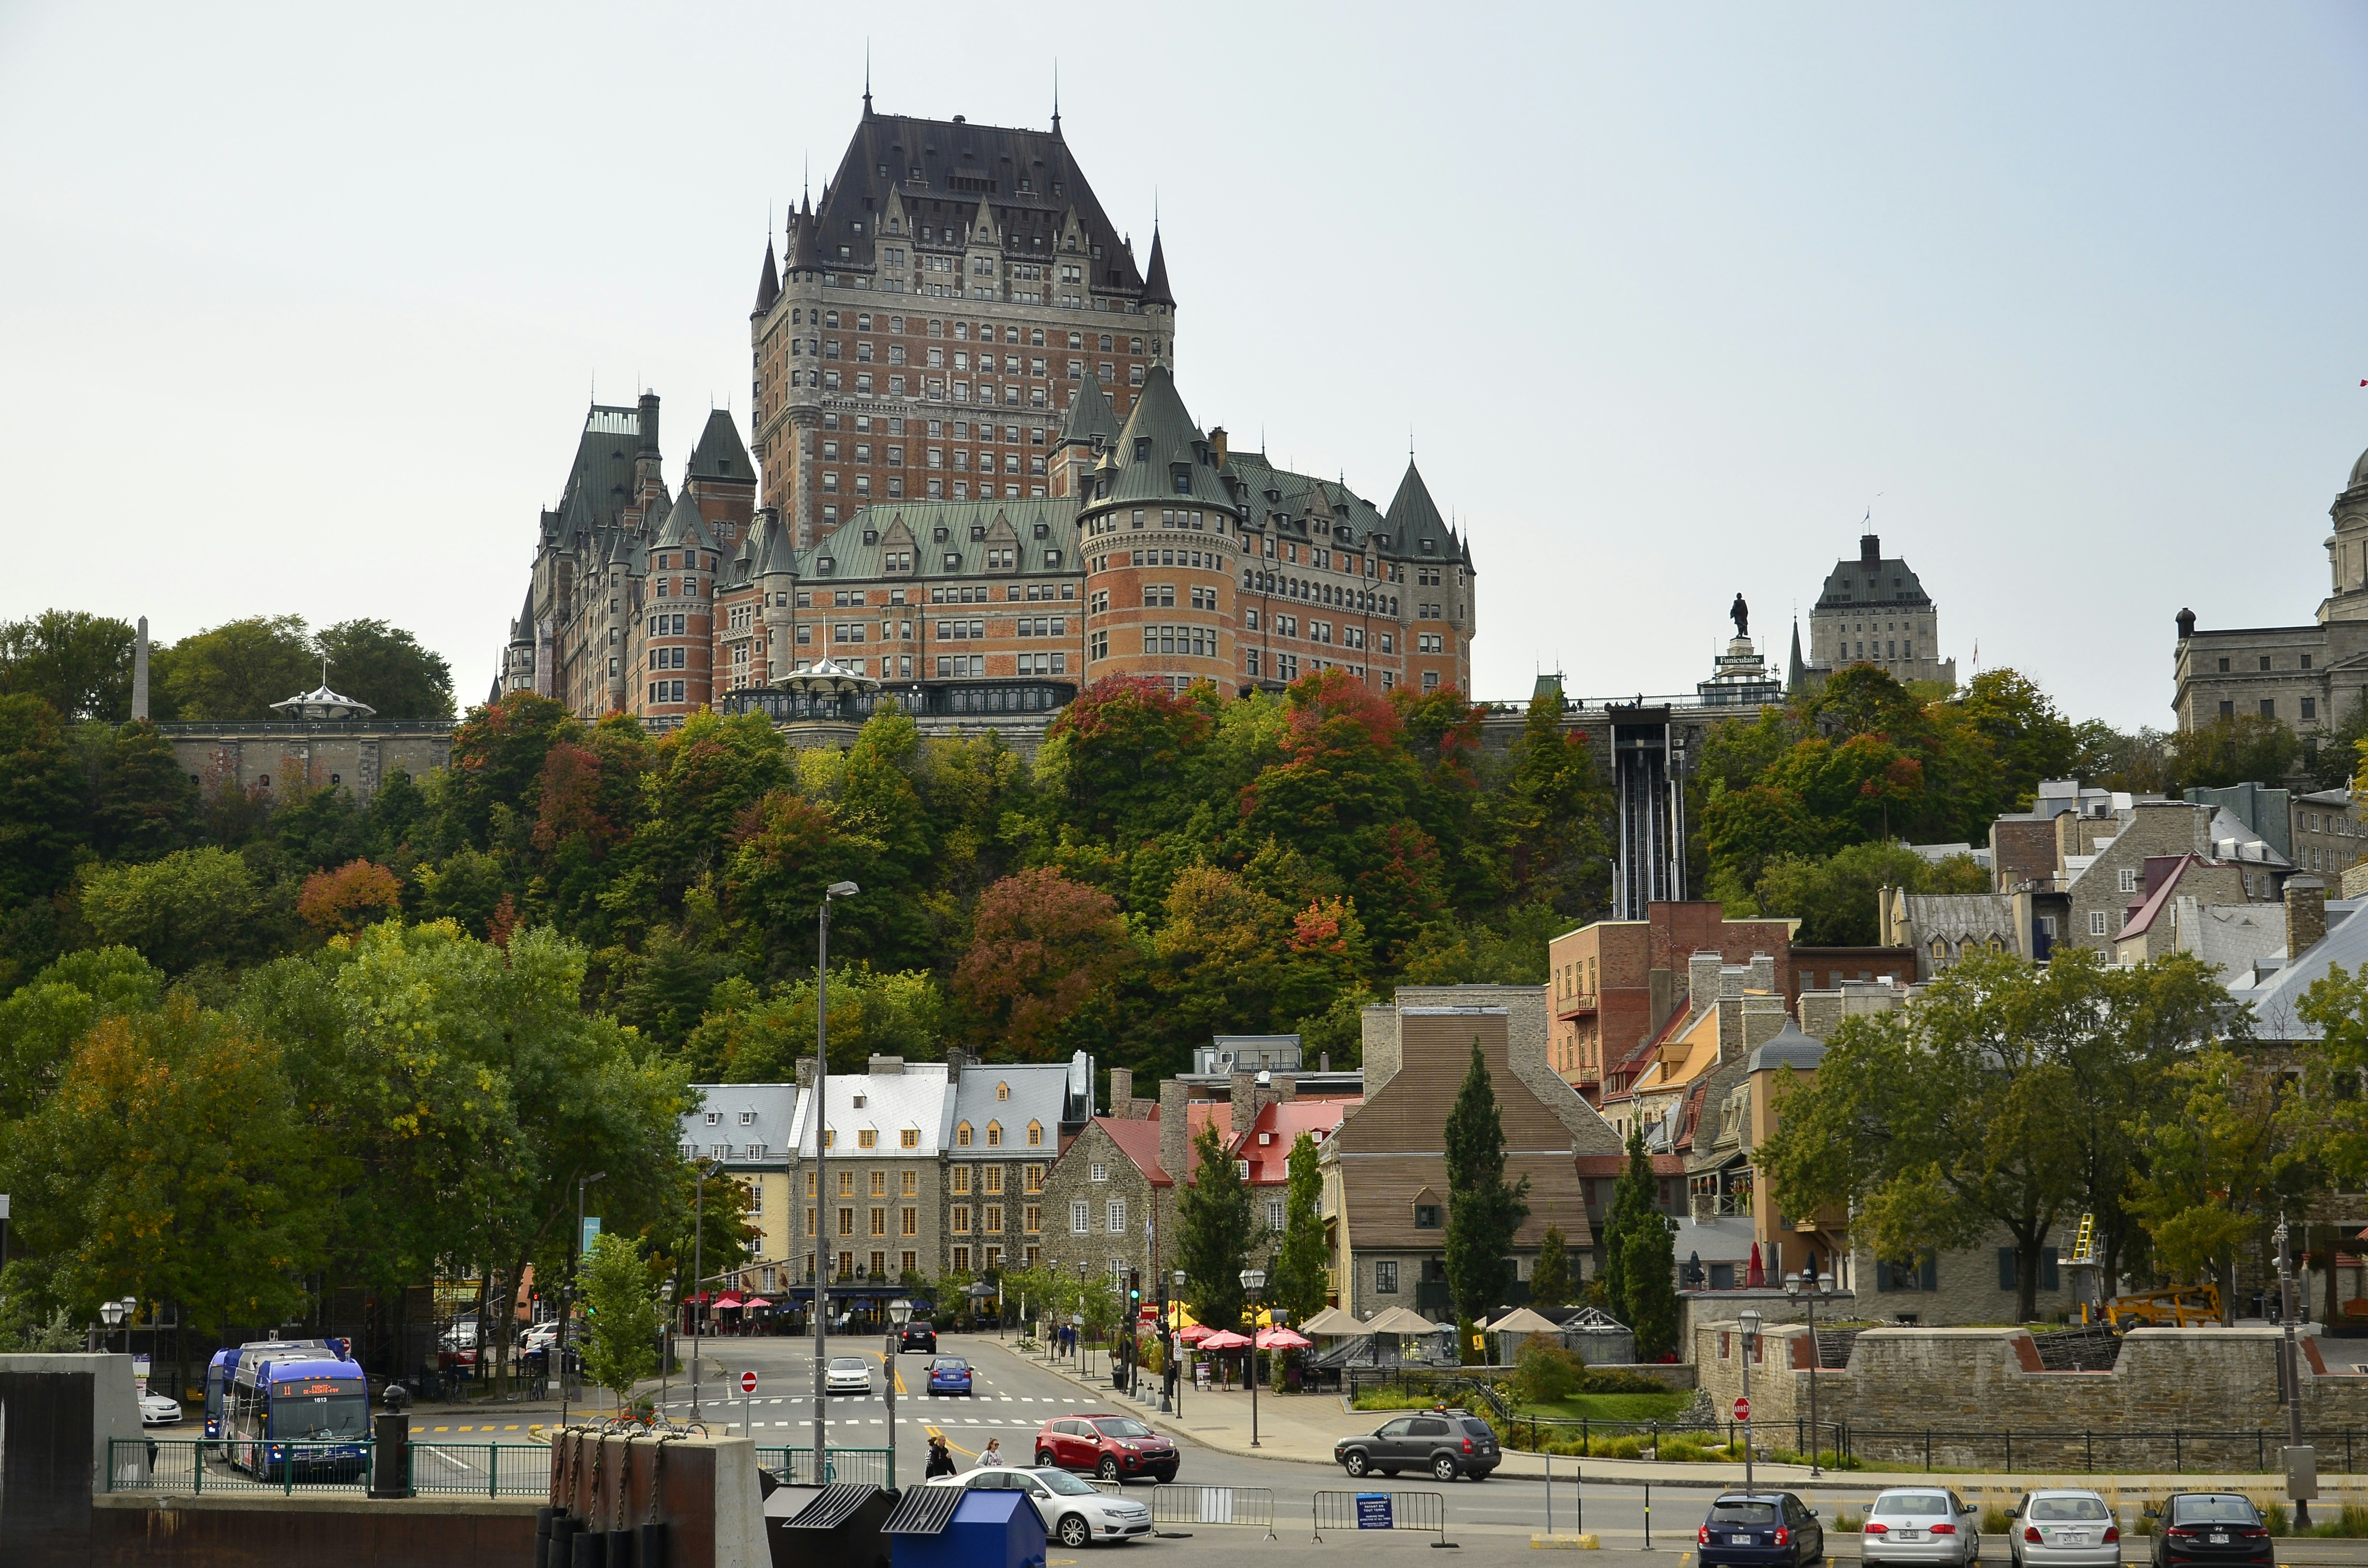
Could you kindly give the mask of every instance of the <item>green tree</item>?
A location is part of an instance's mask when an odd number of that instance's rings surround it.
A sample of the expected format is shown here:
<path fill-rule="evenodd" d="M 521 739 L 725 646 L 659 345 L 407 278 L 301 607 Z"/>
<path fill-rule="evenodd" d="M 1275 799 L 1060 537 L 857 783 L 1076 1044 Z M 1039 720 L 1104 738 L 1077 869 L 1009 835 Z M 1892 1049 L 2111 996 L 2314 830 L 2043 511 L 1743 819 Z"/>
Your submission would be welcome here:
<path fill-rule="evenodd" d="M 178 1301 L 209 1332 L 281 1322 L 303 1302 L 302 1278 L 316 1263 L 323 1225 L 308 1176 L 309 1149 L 276 1050 L 229 1019 L 177 994 L 161 1011 L 105 1017 L 82 1039 L 54 1095 L 13 1136 L 5 1162 L 19 1233 L 51 1267 L 51 1295 L 80 1314 L 123 1295 Z"/>
<path fill-rule="evenodd" d="M 185 721 L 258 722 L 278 719 L 270 705 L 312 688 L 320 680 L 318 659 L 302 617 L 252 617 L 198 632 L 152 654 L 152 688 L 163 690 L 175 715 Z"/>
<path fill-rule="evenodd" d="M 1539 692 L 1531 702 L 1521 734 L 1512 743 L 1504 786 L 1491 797 L 1490 821 L 1498 857 L 1508 871 L 1507 903 L 1543 903 L 1563 917 L 1576 917 L 1600 906 L 1608 889 L 1610 863 L 1605 826 L 1610 812 L 1610 797 L 1597 772 L 1585 734 L 1561 728 L 1562 700 L 1558 687 Z"/>
<path fill-rule="evenodd" d="M 585 1369 L 595 1383 L 613 1392 L 620 1408 L 630 1405 L 635 1383 L 657 1371 L 656 1341 L 661 1321 L 650 1271 L 634 1242 L 619 1233 L 603 1231 L 584 1256 L 578 1267 L 579 1291 L 588 1312 L 582 1353 Z"/>
<path fill-rule="evenodd" d="M 1677 1349 L 1681 1322 L 1675 1280 L 1674 1233 L 1658 1213 L 1651 1213 L 1643 1223 L 1628 1230 L 1621 1239 L 1622 1270 L 1629 1302 L 1628 1324 L 1634 1333 L 1639 1358 L 1656 1361 Z"/>
<path fill-rule="evenodd" d="M 28 694 L 0 695 L 0 907 L 15 907 L 52 893 L 66 881 L 77 846 L 85 838 L 84 790 L 56 711 L 41 698 Z"/>
<path fill-rule="evenodd" d="M 2255 713 L 2217 718 L 2169 735 L 2170 770 L 2180 787 L 2216 787 L 2248 781 L 2278 784 L 2294 771 L 2302 754 L 2302 743 L 2292 729 L 2275 718 Z"/>
<path fill-rule="evenodd" d="M 351 619 L 323 629 L 314 639 L 316 653 L 327 658 L 331 687 L 339 692 L 372 706 L 381 720 L 450 720 L 454 714 L 451 676 L 446 659 L 419 643 L 414 634 L 378 619 Z"/>
<path fill-rule="evenodd" d="M 1532 1304 L 1541 1307 L 1556 1307 L 1567 1304 L 1571 1292 L 1568 1256 L 1565 1236 L 1558 1225 L 1549 1224 L 1543 1234 L 1540 1250 L 1533 1267 L 1531 1292 Z"/>
<path fill-rule="evenodd" d="M 217 847 L 180 850 L 154 862 L 93 869 L 85 875 L 77 897 L 83 918 L 100 942 L 131 948 L 168 972 L 178 973 L 204 962 L 226 962 L 256 949 L 260 934 L 255 927 L 263 892 L 244 858 Z"/>
<path fill-rule="evenodd" d="M 127 723 L 109 736 L 102 751 L 90 823 L 94 847 L 106 858 L 151 860 L 186 846 L 195 829 L 199 805 L 198 788 L 183 768 L 168 743 L 152 723 Z"/>
<path fill-rule="evenodd" d="M 0 622 L 0 696 L 23 694 L 39 698 L 66 719 L 120 723 L 130 717 L 135 630 L 121 620 L 78 611 L 49 610 L 22 620 Z"/>
<path fill-rule="evenodd" d="M 1246 1297 L 1239 1278 L 1258 1238 L 1250 1192 L 1212 1123 L 1206 1123 L 1193 1140 L 1191 1181 L 1178 1197 L 1178 1265 L 1186 1273 L 1185 1298 L 1195 1319 L 1216 1329 L 1242 1323 Z"/>
<path fill-rule="evenodd" d="M 1329 1252 L 1320 1209 L 1321 1182 L 1316 1144 L 1311 1135 L 1304 1131 L 1295 1138 L 1289 1153 L 1285 1222 L 1276 1256 L 1269 1289 L 1270 1300 L 1289 1312 L 1294 1323 L 1303 1323 L 1324 1309 L 1329 1293 L 1327 1273 Z"/>
<path fill-rule="evenodd" d="M 817 1036 L 817 988 L 811 977 L 787 981 L 761 999 L 756 984 L 737 975 L 718 983 L 710 993 L 708 1009 L 686 1043 L 685 1057 L 700 1082 L 776 1083 L 792 1080 L 798 1059 L 812 1056 Z M 935 975 L 921 971 L 879 973 L 861 964 L 834 965 L 829 986 L 831 1072 L 861 1073 L 871 1055 L 896 1055 L 912 1061 L 940 1057 L 948 1007 Z"/>
<path fill-rule="evenodd" d="M 1443 1248 L 1447 1282 L 1462 1324 L 1465 1358 L 1472 1357 L 1470 1324 L 1502 1301 L 1517 1273 L 1512 1246 L 1518 1231 L 1529 1215 L 1527 1176 L 1517 1182 L 1507 1180 L 1504 1133 L 1487 1060 L 1475 1036 L 1466 1074 L 1444 1124 L 1444 1146 L 1449 1198 Z"/>
<path fill-rule="evenodd" d="M 1604 1262 L 1601 1277 L 1606 1310 L 1622 1324 L 1633 1327 L 1638 1308 L 1628 1268 L 1627 1239 L 1641 1229 L 1660 1223 L 1656 1204 L 1656 1184 L 1639 1125 L 1631 1127 L 1626 1146 L 1627 1165 L 1617 1182 L 1601 1236 Z"/>
<path fill-rule="evenodd" d="M 2295 1118 L 2283 1114 L 2281 1076 L 2271 1067 L 2214 1044 L 2171 1067 L 2159 1105 L 2134 1108 L 2134 1132 L 2145 1160 L 2131 1182 L 2131 1208 L 2151 1240 L 2153 1258 L 2179 1282 L 2218 1278 L 2226 1314 L 2233 1312 L 2238 1253 L 2265 1238 L 2283 1199 L 2298 1199 L 2309 1177 Z"/>
<path fill-rule="evenodd" d="M 78 1041 L 103 1017 L 154 1012 L 163 1002 L 165 975 L 127 947 L 108 947 L 76 951 L 60 957 L 0 1002 L 0 1125 L 30 1114 L 55 1091 L 60 1074 Z"/>
<path fill-rule="evenodd" d="M 1803 923 L 1794 939 L 1802 946 L 1867 946 L 1878 943 L 1876 896 L 1879 889 L 1891 888 L 1916 893 L 1966 893 L 1989 892 L 1989 874 L 1968 855 L 1931 862 L 1904 844 L 1868 842 L 1848 846 L 1822 860 L 1784 855 L 1768 862 L 1747 903 L 1731 913 L 1798 916 Z"/>

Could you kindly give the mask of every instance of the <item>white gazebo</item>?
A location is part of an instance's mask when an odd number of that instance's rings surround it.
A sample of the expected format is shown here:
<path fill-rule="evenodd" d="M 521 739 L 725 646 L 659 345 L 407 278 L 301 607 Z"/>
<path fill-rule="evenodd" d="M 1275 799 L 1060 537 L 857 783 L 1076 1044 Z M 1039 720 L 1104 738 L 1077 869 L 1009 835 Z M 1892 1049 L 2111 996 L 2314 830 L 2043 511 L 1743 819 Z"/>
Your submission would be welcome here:
<path fill-rule="evenodd" d="M 327 661 L 324 659 L 320 685 L 312 691 L 301 693 L 269 706 L 274 711 L 293 722 L 315 722 L 367 719 L 374 716 L 376 710 L 370 705 L 335 692 L 326 685 Z"/>

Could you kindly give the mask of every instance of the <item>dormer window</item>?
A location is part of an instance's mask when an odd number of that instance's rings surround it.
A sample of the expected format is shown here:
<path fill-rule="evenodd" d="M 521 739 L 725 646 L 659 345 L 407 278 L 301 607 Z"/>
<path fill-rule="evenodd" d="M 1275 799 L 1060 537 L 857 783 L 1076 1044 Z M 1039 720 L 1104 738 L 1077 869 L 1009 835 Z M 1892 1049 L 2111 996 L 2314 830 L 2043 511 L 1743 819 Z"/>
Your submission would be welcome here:
<path fill-rule="evenodd" d="M 852 1108 L 860 1109 L 865 1108 L 868 1098 L 867 1095 L 859 1091 L 852 1096 Z"/>
<path fill-rule="evenodd" d="M 1437 542 L 1434 539 L 1426 538 L 1421 542 L 1421 550 L 1424 554 L 1435 554 Z"/>
<path fill-rule="evenodd" d="M 720 1125 L 722 1119 L 722 1112 L 712 1110 L 706 1113 L 706 1124 L 712 1126 Z"/>
<path fill-rule="evenodd" d="M 1008 1082 L 999 1081 L 996 1086 L 996 1096 L 998 1101 L 1008 1101 L 1009 1097 L 1009 1087 Z"/>
<path fill-rule="evenodd" d="M 1191 492 L 1191 476 L 1190 465 L 1185 463 L 1171 464 L 1171 480 L 1175 493 L 1180 495 L 1190 495 Z"/>
<path fill-rule="evenodd" d="M 750 1109 L 739 1112 L 739 1124 L 745 1126 L 753 1125 L 756 1119 L 756 1113 Z"/>
<path fill-rule="evenodd" d="M 990 1120 L 986 1129 L 986 1145 L 991 1148 L 1002 1147 L 1002 1130 L 998 1121 Z"/>

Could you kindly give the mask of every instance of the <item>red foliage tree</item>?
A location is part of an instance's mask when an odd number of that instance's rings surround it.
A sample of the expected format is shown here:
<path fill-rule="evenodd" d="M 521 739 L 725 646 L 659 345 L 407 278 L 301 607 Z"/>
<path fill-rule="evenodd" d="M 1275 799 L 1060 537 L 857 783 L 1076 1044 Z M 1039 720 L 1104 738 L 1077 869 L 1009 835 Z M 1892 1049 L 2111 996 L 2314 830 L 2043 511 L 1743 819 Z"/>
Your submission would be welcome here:
<path fill-rule="evenodd" d="M 392 871 L 370 861 L 358 858 L 334 870 L 318 870 L 309 875 L 299 894 L 298 913 L 315 931 L 325 937 L 353 931 L 400 914 L 400 882 Z"/>
<path fill-rule="evenodd" d="M 1127 932 L 1116 901 L 1099 891 L 1071 881 L 1053 869 L 1037 869 L 1003 879 L 985 889 L 975 909 L 973 943 L 959 963 L 953 980 L 954 992 L 1023 1060 L 1048 1059 L 1058 1029 L 1116 979 L 1128 956 Z"/>

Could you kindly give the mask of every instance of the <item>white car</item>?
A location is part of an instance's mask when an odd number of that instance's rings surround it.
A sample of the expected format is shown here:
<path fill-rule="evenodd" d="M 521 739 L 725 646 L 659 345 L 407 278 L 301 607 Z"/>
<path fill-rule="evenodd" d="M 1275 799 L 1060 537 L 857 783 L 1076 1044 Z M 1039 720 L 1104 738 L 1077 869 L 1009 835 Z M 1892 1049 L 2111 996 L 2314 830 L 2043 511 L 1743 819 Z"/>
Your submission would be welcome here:
<path fill-rule="evenodd" d="M 1065 1548 L 1076 1549 L 1094 1543 L 1120 1544 L 1152 1534 L 1151 1510 L 1142 1503 L 1102 1491 L 1084 1478 L 1061 1469 L 987 1467 L 930 1480 L 927 1485 L 1027 1491 L 1051 1536 Z"/>
<path fill-rule="evenodd" d="M 870 1364 L 861 1358 L 850 1356 L 835 1357 L 828 1362 L 825 1377 L 825 1391 L 827 1394 L 849 1393 L 868 1396 L 871 1391 L 871 1375 Z"/>
<path fill-rule="evenodd" d="M 152 1392 L 141 1396 L 138 1403 L 143 1426 L 166 1426 L 178 1425 L 183 1420 L 183 1410 L 178 1402 L 167 1396 Z"/>

